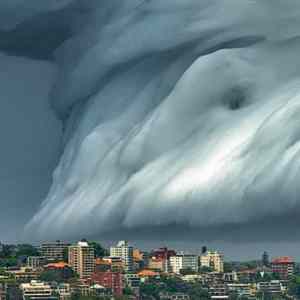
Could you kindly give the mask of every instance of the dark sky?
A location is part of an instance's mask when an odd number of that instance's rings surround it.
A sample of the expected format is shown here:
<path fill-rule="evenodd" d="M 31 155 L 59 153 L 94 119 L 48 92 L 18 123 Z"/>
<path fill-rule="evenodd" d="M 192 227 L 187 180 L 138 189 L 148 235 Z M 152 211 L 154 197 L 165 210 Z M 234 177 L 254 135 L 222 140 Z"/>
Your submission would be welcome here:
<path fill-rule="evenodd" d="M 292 255 L 300 259 L 297 229 L 299 225 L 300 133 L 299 123 L 300 101 L 299 94 L 300 6 L 298 0 L 250 1 L 230 0 L 222 2 L 215 0 L 162 0 L 142 1 L 95 0 L 32 1 L 6 0 L 0 2 L 0 241 L 36 241 L 60 238 L 73 239 L 89 236 L 106 241 L 127 238 L 144 248 L 163 246 L 165 242 L 178 250 L 198 251 L 203 245 L 223 250 L 228 258 L 247 259 L 257 258 L 265 249 L 272 255 Z"/>

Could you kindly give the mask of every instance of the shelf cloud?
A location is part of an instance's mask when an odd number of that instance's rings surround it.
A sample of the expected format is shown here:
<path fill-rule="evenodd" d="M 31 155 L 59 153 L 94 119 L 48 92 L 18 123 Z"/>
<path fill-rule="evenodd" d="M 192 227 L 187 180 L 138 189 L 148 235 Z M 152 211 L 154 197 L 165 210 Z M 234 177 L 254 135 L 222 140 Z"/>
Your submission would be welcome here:
<path fill-rule="evenodd" d="M 44 133 L 51 132 L 56 146 L 49 140 L 50 162 L 45 173 L 55 172 L 47 197 L 36 197 L 35 203 L 42 202 L 32 217 L 28 218 L 25 233 L 39 238 L 76 238 L 85 235 L 99 236 L 112 232 L 137 232 L 144 228 L 147 233 L 162 228 L 169 232 L 183 228 L 199 231 L 213 239 L 230 239 L 230 230 L 236 228 L 254 238 L 259 236 L 258 224 L 264 224 L 264 233 L 273 231 L 276 224 L 288 232 L 296 224 L 300 207 L 299 195 L 300 163 L 300 60 L 300 5 L 298 0 L 253 1 L 183 0 L 84 1 L 72 0 L 59 2 L 43 1 L 43 5 L 34 2 L 10 0 L 0 5 L 0 15 L 10 16 L 12 1 L 16 10 L 9 22 L 1 18 L 0 33 L 4 38 L 0 44 L 4 57 L 1 61 L 11 60 L 16 64 L 22 64 L 25 77 L 31 78 L 30 66 L 41 66 L 41 80 L 48 83 L 44 99 L 49 105 L 45 111 L 56 121 Z M 39 111 L 32 109 L 32 115 L 38 115 Z"/>

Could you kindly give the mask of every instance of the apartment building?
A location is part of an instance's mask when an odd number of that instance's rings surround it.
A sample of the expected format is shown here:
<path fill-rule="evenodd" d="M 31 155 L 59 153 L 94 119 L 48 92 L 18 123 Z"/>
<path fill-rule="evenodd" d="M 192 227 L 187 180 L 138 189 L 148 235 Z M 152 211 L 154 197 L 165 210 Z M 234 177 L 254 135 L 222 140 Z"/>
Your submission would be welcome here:
<path fill-rule="evenodd" d="M 79 275 L 80 279 L 83 279 L 90 278 L 95 269 L 95 259 L 94 248 L 90 246 L 89 245 L 86 241 L 80 241 L 75 245 L 69 246 L 68 257 L 68 262 L 70 267 Z"/>
<path fill-rule="evenodd" d="M 272 260 L 271 264 L 272 272 L 277 274 L 279 275 L 281 279 L 286 279 L 294 274 L 294 271 L 295 263 L 292 257 L 285 256 L 283 257 L 279 257 Z"/>
<path fill-rule="evenodd" d="M 55 241 L 57 242 L 43 243 L 41 246 L 41 254 L 46 260 L 50 262 L 61 261 L 64 259 L 65 254 L 68 250 L 68 248 L 70 245 L 70 244 L 60 241 Z"/>
<path fill-rule="evenodd" d="M 184 269 L 189 269 L 196 272 L 198 271 L 198 256 L 194 255 L 191 255 L 183 254 L 181 255 L 171 256 L 170 259 L 170 263 L 171 269 L 173 273 L 180 274 L 180 271 Z"/>
<path fill-rule="evenodd" d="M 130 244 L 126 241 L 119 241 L 117 245 L 118 246 L 112 247 L 110 249 L 110 256 L 113 257 L 120 257 L 122 260 L 124 264 L 124 269 L 126 272 L 130 272 L 133 271 L 133 266 L 134 262 L 133 257 L 133 247 L 129 245 Z"/>
<path fill-rule="evenodd" d="M 44 300 L 42 299 L 49 300 L 58 300 L 58 297 L 53 296 L 53 294 L 52 287 L 47 283 L 33 280 L 29 283 L 24 283 L 20 285 L 20 289 L 22 293 L 23 300 L 31 300 L 35 299 Z"/>
<path fill-rule="evenodd" d="M 216 251 L 207 251 L 207 252 L 200 256 L 200 266 L 203 267 L 209 267 L 213 269 L 213 270 L 217 272 L 222 273 L 224 272 L 224 259 L 223 254 L 220 253 Z"/>

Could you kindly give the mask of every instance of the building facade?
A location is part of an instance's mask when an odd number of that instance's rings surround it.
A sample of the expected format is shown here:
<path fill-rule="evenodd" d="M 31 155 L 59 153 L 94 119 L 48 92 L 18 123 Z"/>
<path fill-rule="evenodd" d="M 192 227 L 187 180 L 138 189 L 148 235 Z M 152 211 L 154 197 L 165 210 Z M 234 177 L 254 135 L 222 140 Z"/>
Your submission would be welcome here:
<path fill-rule="evenodd" d="M 200 266 L 203 267 L 207 267 L 211 268 L 215 271 L 221 273 L 225 272 L 224 271 L 224 259 L 223 254 L 220 253 L 216 251 L 209 251 L 204 254 L 200 256 Z"/>
<path fill-rule="evenodd" d="M 117 296 L 122 296 L 123 294 L 123 290 L 124 286 L 123 282 L 124 282 L 123 274 L 119 272 L 105 271 L 107 272 L 97 272 L 93 273 L 91 277 L 91 281 L 95 284 L 98 284 L 106 288 L 107 288 L 111 289 L 112 293 Z"/>
<path fill-rule="evenodd" d="M 86 242 L 83 241 L 79 242 L 75 245 L 69 246 L 68 257 L 68 261 L 69 265 L 73 270 L 75 272 L 78 274 L 80 279 L 90 278 L 95 269 L 95 259 L 94 248 L 89 246 L 90 245 Z"/>
<path fill-rule="evenodd" d="M 20 285 L 20 288 L 22 292 L 22 296 L 24 300 L 38 299 L 41 300 L 43 299 L 48 300 L 58 300 L 58 298 L 53 296 L 53 294 L 52 287 L 48 284 L 43 282 L 37 281 L 32 281 L 29 283 L 24 283 Z"/>
<path fill-rule="evenodd" d="M 292 257 L 284 256 L 285 257 L 280 257 L 273 259 L 271 264 L 272 272 L 278 274 L 281 279 L 286 279 L 294 274 L 294 271 L 295 263 Z"/>
<path fill-rule="evenodd" d="M 121 241 L 119 242 L 118 242 L 117 246 L 113 247 L 110 248 L 110 256 L 113 257 L 119 257 L 123 260 L 124 266 L 124 270 L 127 272 L 132 272 L 133 270 L 133 266 L 134 262 L 133 257 L 133 247 L 129 245 L 130 244 L 126 241 Z"/>
<path fill-rule="evenodd" d="M 193 271 L 198 272 L 198 256 L 194 255 L 187 255 L 183 254 L 181 255 L 171 256 L 169 262 L 170 260 L 170 263 L 171 269 L 173 273 L 180 274 L 181 269 L 182 270 L 186 270 L 188 269 Z"/>
<path fill-rule="evenodd" d="M 39 268 L 43 266 L 47 263 L 47 261 L 46 257 L 42 256 L 30 256 L 28 257 L 27 258 L 27 266 L 30 268 L 35 269 Z"/>
<path fill-rule="evenodd" d="M 47 243 L 43 243 L 41 246 L 41 255 L 46 258 L 47 262 L 63 261 L 64 259 L 65 254 L 68 250 L 68 248 L 70 244 L 60 241 L 55 241 L 57 242 Z"/>
<path fill-rule="evenodd" d="M 7 296 L 7 287 L 5 283 L 0 283 L 0 300 L 5 300 L 7 299 L 6 294 Z"/>

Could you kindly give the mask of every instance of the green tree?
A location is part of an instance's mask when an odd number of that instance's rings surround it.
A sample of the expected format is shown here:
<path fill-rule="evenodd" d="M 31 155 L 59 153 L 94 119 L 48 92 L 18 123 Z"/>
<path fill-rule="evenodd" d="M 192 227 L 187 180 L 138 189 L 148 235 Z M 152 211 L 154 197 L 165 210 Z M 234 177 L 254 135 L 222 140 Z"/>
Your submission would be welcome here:
<path fill-rule="evenodd" d="M 200 273 L 208 273 L 213 272 L 213 268 L 205 266 L 202 266 L 200 269 Z"/>
<path fill-rule="evenodd" d="M 196 284 L 192 284 L 190 288 L 188 289 L 188 293 L 190 297 L 191 300 L 193 300 L 204 299 L 202 300 L 210 299 L 210 297 L 208 289 L 203 287 L 200 283 L 194 283 Z"/>
<path fill-rule="evenodd" d="M 64 279 L 62 275 L 59 271 L 53 270 L 47 270 L 45 271 L 44 271 L 40 274 L 39 279 L 42 281 L 48 282 L 52 282 L 63 283 L 64 281 Z"/>
<path fill-rule="evenodd" d="M 233 271 L 234 271 L 234 267 L 232 263 L 228 262 L 224 262 L 224 271 L 225 273 L 229 273 Z"/>
<path fill-rule="evenodd" d="M 33 246 L 29 244 L 21 244 L 17 246 L 16 257 L 27 256 L 25 257 L 32 256 L 40 256 L 40 254 L 38 250 Z"/>
<path fill-rule="evenodd" d="M 289 282 L 288 287 L 288 291 L 289 295 L 295 296 L 297 299 L 300 298 L 300 276 L 293 276 Z"/>
<path fill-rule="evenodd" d="M 93 247 L 95 252 L 95 257 L 99 258 L 102 257 L 107 256 L 109 255 L 109 251 L 103 247 L 100 243 L 93 241 L 88 243 L 90 244 L 89 245 Z"/>

